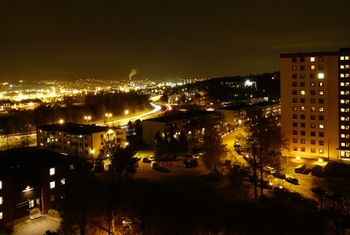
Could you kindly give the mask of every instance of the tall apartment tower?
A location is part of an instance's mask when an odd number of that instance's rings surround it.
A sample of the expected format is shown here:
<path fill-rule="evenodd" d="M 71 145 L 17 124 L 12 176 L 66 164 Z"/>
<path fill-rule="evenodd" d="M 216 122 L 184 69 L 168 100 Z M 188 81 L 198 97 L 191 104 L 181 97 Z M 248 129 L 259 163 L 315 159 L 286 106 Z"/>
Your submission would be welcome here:
<path fill-rule="evenodd" d="M 289 156 L 298 156 L 306 158 L 323 158 L 331 160 L 347 159 L 350 160 L 350 47 L 339 51 L 285 54 L 280 54 L 281 88 L 281 119 L 282 131 L 289 144 Z"/>

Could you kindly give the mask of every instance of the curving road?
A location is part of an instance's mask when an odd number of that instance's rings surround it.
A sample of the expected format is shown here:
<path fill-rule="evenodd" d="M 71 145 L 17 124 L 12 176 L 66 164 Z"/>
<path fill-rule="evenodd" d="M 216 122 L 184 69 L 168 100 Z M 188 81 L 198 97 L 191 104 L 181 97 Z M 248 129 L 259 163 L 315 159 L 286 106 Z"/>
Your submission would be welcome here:
<path fill-rule="evenodd" d="M 23 147 L 27 146 L 35 146 L 37 145 L 36 136 L 36 132 L 32 132 L 28 133 L 16 133 L 8 135 L 0 135 L 0 151 L 8 149 Z M 151 118 L 159 115 L 169 110 L 171 106 L 160 105 L 158 104 L 150 103 L 153 109 L 150 111 L 133 116 L 132 116 L 125 118 L 115 120 L 104 123 L 99 123 L 95 124 L 101 126 L 117 124 L 120 125 L 125 125 L 130 121 L 136 120 L 138 119 L 142 120 Z"/>
<path fill-rule="evenodd" d="M 153 108 L 151 111 L 137 115 L 126 118 L 119 119 L 103 123 L 97 124 L 98 125 L 112 125 L 114 124 L 125 125 L 130 121 L 139 119 L 141 120 L 150 118 L 155 115 L 157 114 L 158 115 L 166 111 L 162 111 L 162 105 L 154 104 L 155 103 L 150 103 L 150 104 Z"/>

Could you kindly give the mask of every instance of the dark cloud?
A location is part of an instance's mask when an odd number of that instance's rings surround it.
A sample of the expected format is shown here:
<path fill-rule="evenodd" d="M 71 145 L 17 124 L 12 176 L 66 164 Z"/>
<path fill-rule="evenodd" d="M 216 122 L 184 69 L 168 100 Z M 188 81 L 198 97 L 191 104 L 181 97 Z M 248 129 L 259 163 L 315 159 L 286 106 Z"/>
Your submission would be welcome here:
<path fill-rule="evenodd" d="M 202 1 L 188 0 L 166 1 L 162 0 L 106 1 L 77 0 L 71 1 L 5 1 L 0 2 L 0 80 L 13 79 L 73 79 L 92 76 L 104 79 L 127 79 L 131 68 L 136 68 L 139 72 L 137 76 L 157 79 L 196 76 L 212 76 L 242 74 L 277 70 L 279 53 L 298 51 L 329 50 L 350 46 L 350 32 L 348 28 L 350 21 L 347 11 L 350 7 L 350 0 L 311 0 L 307 1 L 295 0 L 252 0 Z"/>

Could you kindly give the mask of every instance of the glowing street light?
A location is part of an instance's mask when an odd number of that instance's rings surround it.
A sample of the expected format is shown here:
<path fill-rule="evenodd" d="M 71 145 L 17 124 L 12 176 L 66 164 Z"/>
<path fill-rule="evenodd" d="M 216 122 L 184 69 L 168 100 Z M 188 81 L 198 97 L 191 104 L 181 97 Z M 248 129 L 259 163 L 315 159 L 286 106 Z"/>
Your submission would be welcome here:
<path fill-rule="evenodd" d="M 33 188 L 29 186 L 28 186 L 23 190 L 21 191 L 24 193 L 28 192 L 32 190 L 33 190 Z"/>
<path fill-rule="evenodd" d="M 59 124 L 64 124 L 64 119 L 60 118 L 62 119 L 59 119 Z"/>
<path fill-rule="evenodd" d="M 130 114 L 129 113 L 129 110 L 125 110 L 124 113 L 126 115 Z"/>
<path fill-rule="evenodd" d="M 88 123 L 91 119 L 91 116 L 89 114 L 88 116 L 84 116 L 84 120 Z"/>
<path fill-rule="evenodd" d="M 113 115 L 112 113 L 105 113 L 105 117 L 107 117 L 108 122 L 109 120 Z"/>

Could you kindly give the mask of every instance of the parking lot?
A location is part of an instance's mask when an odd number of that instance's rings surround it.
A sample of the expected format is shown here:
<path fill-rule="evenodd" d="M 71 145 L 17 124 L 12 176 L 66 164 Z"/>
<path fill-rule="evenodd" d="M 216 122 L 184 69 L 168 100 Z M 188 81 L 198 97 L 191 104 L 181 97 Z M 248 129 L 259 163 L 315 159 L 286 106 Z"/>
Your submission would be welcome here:
<path fill-rule="evenodd" d="M 60 224 L 60 220 L 47 215 L 43 215 L 42 217 L 34 220 L 26 219 L 26 220 L 15 225 L 13 229 L 12 235 L 41 235 L 45 233 L 47 230 L 56 231 L 59 229 Z"/>

